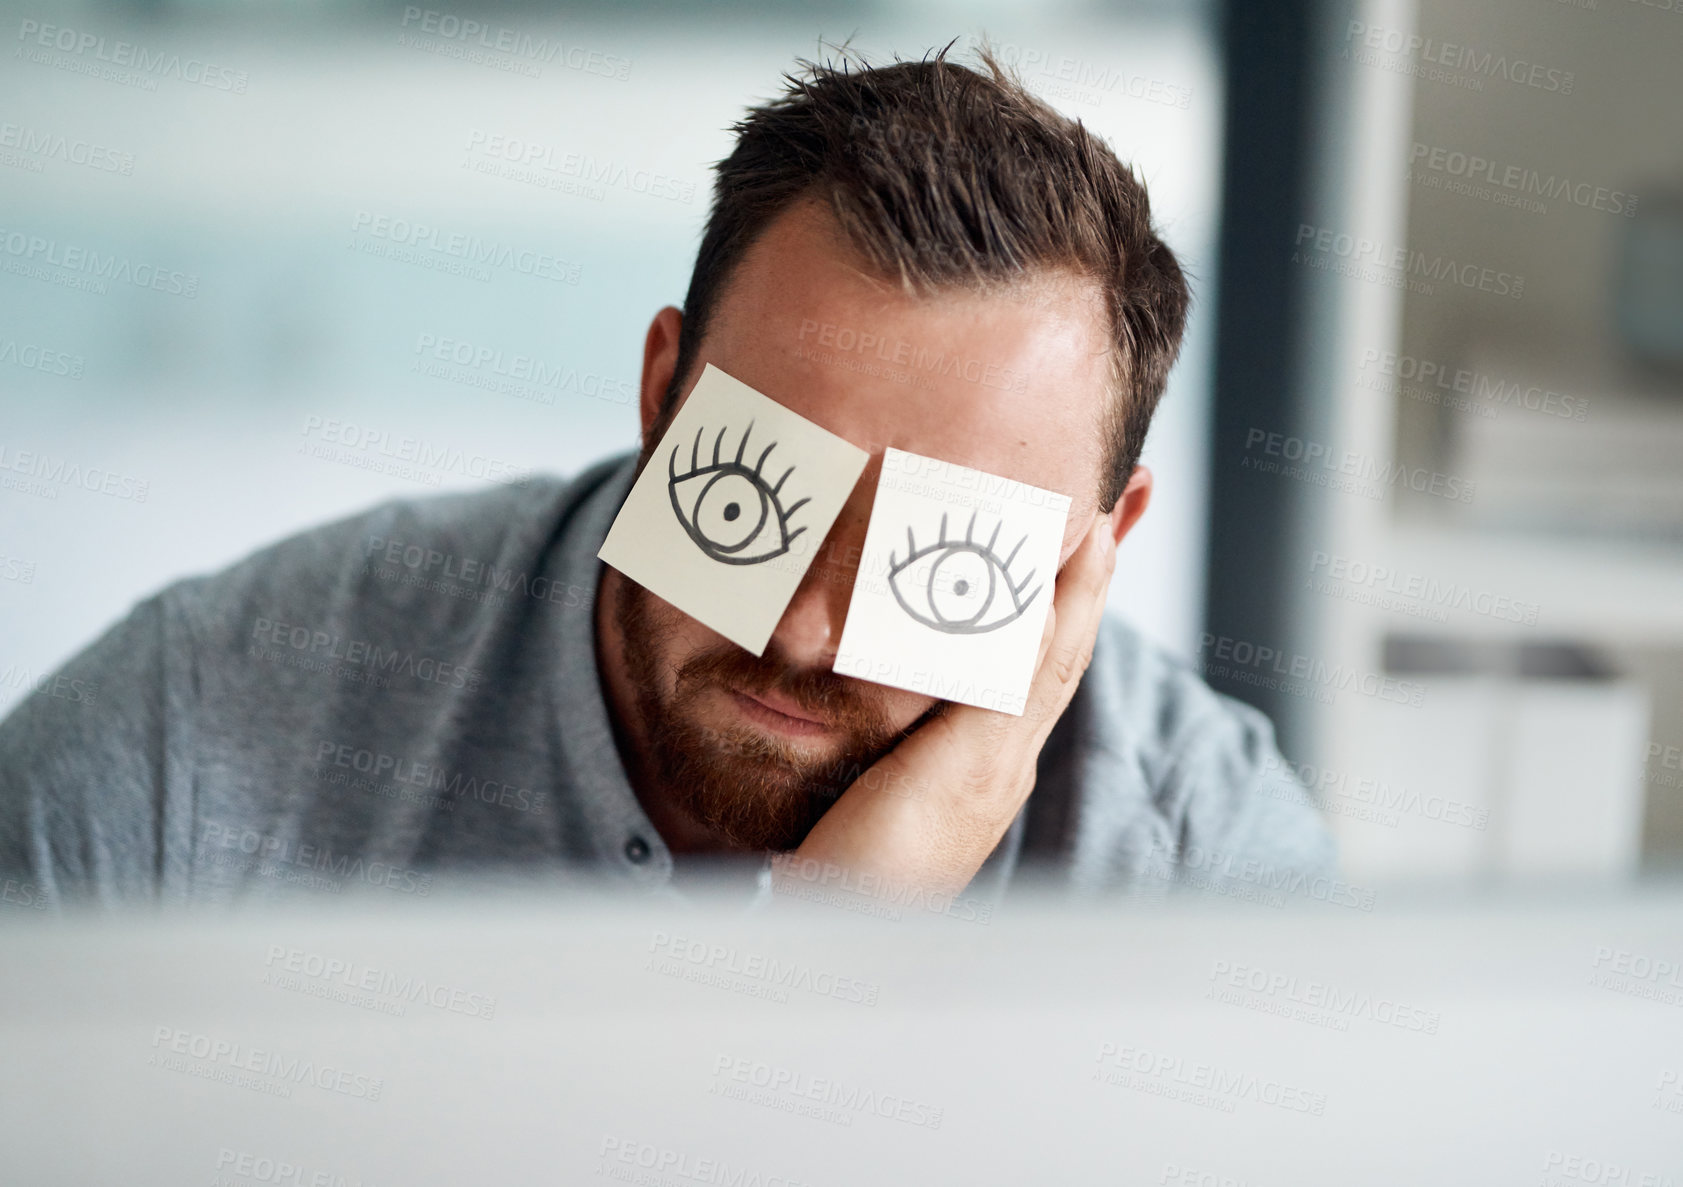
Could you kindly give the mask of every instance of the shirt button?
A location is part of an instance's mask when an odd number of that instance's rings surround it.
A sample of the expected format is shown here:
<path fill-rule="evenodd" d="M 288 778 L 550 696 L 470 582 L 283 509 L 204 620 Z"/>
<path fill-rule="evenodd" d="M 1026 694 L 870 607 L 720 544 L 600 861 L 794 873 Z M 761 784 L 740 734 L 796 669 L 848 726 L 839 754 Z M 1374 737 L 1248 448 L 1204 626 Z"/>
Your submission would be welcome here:
<path fill-rule="evenodd" d="M 647 842 L 639 836 L 634 836 L 625 843 L 624 851 L 627 858 L 634 863 L 640 864 L 647 860 L 650 854 L 650 848 Z"/>

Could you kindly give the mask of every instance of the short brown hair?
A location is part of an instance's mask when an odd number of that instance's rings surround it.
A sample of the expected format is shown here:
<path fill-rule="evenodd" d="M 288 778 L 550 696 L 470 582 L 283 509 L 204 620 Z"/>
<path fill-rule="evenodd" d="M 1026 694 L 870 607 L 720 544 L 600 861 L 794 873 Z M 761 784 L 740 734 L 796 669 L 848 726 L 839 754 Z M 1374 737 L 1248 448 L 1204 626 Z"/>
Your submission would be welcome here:
<path fill-rule="evenodd" d="M 1103 422 L 1106 458 L 1098 506 L 1112 509 L 1134 468 L 1179 347 L 1190 297 L 1179 263 L 1152 228 L 1146 188 L 1098 137 L 1035 97 L 983 47 L 977 52 L 985 74 L 948 61 L 949 45 L 926 60 L 852 69 L 845 57 L 839 67 L 800 60 L 801 74 L 785 74 L 786 92 L 735 123 L 736 147 L 717 167 L 713 202 L 685 302 L 676 370 L 662 410 L 670 415 L 730 273 L 765 227 L 800 198 L 824 200 L 857 251 L 879 271 L 913 293 L 1008 284 L 1035 267 L 1067 268 L 1102 283 L 1112 316 L 1114 393 Z"/>

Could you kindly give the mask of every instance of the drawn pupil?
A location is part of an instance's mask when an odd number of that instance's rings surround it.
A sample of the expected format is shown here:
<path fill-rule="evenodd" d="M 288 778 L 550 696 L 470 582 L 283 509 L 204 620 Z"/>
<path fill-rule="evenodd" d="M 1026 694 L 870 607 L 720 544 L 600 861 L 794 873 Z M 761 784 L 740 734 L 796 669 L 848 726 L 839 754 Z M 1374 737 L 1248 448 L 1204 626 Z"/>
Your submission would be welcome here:
<path fill-rule="evenodd" d="M 755 542 L 768 522 L 768 495 L 758 475 L 730 464 L 712 474 L 696 500 L 693 511 L 695 528 L 719 554 L 738 554 Z M 743 515 L 744 498 L 754 498 L 759 508 L 758 520 L 753 520 Z M 725 532 L 725 524 L 731 524 L 731 531 Z M 720 507 L 720 499 L 727 501 Z"/>
<path fill-rule="evenodd" d="M 925 576 L 924 594 L 933 617 L 941 626 L 949 629 L 974 628 L 987 612 L 992 603 L 995 583 L 992 570 L 1002 565 L 987 551 L 972 543 L 944 542 L 938 547 L 942 550 Z M 941 569 L 949 564 L 961 571 L 968 567 L 973 572 L 977 563 L 982 564 L 988 590 L 978 605 L 951 605 L 946 596 L 945 582 L 950 579 L 952 594 L 963 600 L 971 584 L 965 577 L 943 579 Z"/>

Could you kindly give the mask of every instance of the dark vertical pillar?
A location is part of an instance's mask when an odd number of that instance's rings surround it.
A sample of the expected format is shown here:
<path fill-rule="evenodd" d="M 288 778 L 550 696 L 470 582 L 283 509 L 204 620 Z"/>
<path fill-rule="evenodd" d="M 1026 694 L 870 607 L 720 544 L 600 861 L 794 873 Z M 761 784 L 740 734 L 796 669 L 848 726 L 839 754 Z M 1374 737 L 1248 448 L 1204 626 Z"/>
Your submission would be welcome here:
<path fill-rule="evenodd" d="M 1316 8 L 1315 0 L 1223 0 L 1221 18 L 1226 90 L 1215 360 L 1206 633 L 1274 648 L 1287 643 L 1290 578 L 1286 571 L 1294 484 L 1244 469 L 1247 435 L 1255 429 L 1290 432 L 1298 422 L 1294 368 L 1302 315 L 1295 274 L 1289 263 L 1294 234 L 1303 217 L 1307 187 L 1311 29 Z M 1284 695 L 1221 675 L 1215 649 L 1207 644 L 1200 653 L 1213 686 L 1268 711 L 1289 736 L 1291 709 Z"/>

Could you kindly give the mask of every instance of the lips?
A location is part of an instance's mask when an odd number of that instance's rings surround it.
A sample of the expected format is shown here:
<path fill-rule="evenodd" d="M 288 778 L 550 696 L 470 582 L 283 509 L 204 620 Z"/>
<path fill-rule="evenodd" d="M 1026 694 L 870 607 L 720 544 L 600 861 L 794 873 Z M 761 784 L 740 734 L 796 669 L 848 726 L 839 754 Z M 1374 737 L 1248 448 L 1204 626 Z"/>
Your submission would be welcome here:
<path fill-rule="evenodd" d="M 787 696 L 773 690 L 754 692 L 732 689 L 737 696 L 754 703 L 763 709 L 790 720 L 791 725 L 813 730 L 825 730 L 829 728 L 828 722 L 817 714 L 800 706 L 800 704 Z"/>

